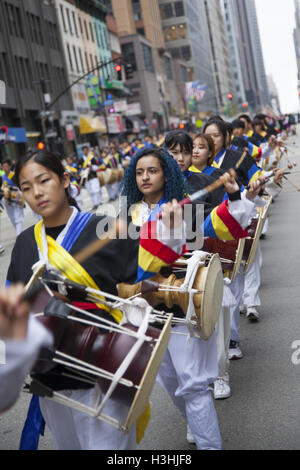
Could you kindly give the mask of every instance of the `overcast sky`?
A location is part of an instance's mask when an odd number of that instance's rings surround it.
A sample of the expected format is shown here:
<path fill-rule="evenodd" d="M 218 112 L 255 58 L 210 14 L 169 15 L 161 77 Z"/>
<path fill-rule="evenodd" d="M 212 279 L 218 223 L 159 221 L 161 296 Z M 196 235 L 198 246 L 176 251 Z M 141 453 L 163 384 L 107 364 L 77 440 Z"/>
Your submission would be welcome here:
<path fill-rule="evenodd" d="M 295 9 L 294 0 L 255 0 L 259 25 L 265 65 L 267 75 L 271 74 L 273 77 L 278 90 L 282 112 L 294 112 L 299 110 L 299 101 L 297 87 L 297 67 L 293 35 L 293 31 L 295 27 Z"/>

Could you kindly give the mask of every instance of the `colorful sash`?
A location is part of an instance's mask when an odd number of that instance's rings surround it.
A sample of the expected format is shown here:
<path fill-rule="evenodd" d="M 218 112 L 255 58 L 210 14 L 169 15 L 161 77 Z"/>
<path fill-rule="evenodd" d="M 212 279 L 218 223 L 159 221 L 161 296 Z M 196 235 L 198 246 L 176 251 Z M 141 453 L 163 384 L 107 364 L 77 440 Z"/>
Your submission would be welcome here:
<path fill-rule="evenodd" d="M 14 176 L 14 172 L 11 172 L 8 177 L 5 173 L 2 175 L 2 179 L 4 183 L 5 184 L 11 187 L 16 187 L 16 186 L 12 180 L 12 179 Z"/>
<path fill-rule="evenodd" d="M 80 235 L 92 216 L 92 214 L 78 212 L 70 226 L 61 246 L 52 238 L 47 235 L 48 254 L 48 258 L 51 265 L 63 272 L 68 279 L 98 290 L 100 289 L 91 277 L 79 263 L 68 253 Z M 29 408 L 21 438 L 20 446 L 20 450 L 35 450 L 38 448 L 39 434 L 44 435 L 45 424 L 39 406 L 38 397 L 33 395 Z M 136 434 L 137 444 L 141 441 L 143 437 L 151 416 L 151 409 L 149 403 L 145 411 L 136 422 Z M 43 236 L 42 232 L 43 226 L 43 219 L 35 225 L 34 229 L 35 239 L 41 253 L 43 254 Z M 122 313 L 116 309 L 112 309 L 100 303 L 96 304 L 98 308 L 109 312 L 119 324 L 122 319 Z M 98 295 L 99 299 L 104 298 Z"/>

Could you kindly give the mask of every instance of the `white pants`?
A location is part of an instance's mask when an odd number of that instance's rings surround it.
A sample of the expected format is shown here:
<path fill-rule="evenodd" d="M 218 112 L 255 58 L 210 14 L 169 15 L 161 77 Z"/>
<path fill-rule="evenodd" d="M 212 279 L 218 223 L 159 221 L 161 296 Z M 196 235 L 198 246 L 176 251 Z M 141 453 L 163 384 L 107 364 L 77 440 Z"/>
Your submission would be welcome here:
<path fill-rule="evenodd" d="M 231 333 L 231 320 L 230 307 L 235 307 L 236 300 L 232 293 L 231 288 L 231 283 L 227 277 L 224 281 L 224 288 L 221 311 L 219 319 L 216 325 L 217 345 L 218 363 L 219 373 L 219 377 L 229 378 L 229 348 Z"/>
<path fill-rule="evenodd" d="M 245 279 L 243 299 L 243 304 L 247 307 L 253 307 L 261 305 L 259 294 L 259 290 L 261 281 L 261 275 L 260 271 L 262 264 L 262 259 L 260 243 L 259 242 L 258 247 L 256 254 L 255 261 L 251 265 L 245 275 Z"/>
<path fill-rule="evenodd" d="M 120 430 L 107 423 L 91 417 L 84 413 L 56 403 L 44 398 L 40 398 L 40 406 L 43 417 L 52 434 L 56 446 L 58 450 L 136 450 L 136 427 L 134 424 L 126 435 Z M 128 414 L 128 408 L 112 400 L 108 400 L 102 412 L 117 419 L 123 424 Z M 94 397 L 94 389 L 86 390 L 72 390 L 60 392 L 67 396 L 88 406 L 92 406 Z"/>
<path fill-rule="evenodd" d="M 187 337 L 175 334 L 171 334 L 170 341 L 159 371 L 157 379 L 160 384 L 169 394 L 173 402 L 181 414 L 187 421 L 199 450 L 220 450 L 222 447 L 222 441 L 210 386 L 216 379 L 218 375 L 218 369 L 216 343 L 216 333 L 207 341 L 192 337 L 187 344 Z M 173 331 L 188 333 L 188 329 L 184 325 L 180 325 L 173 328 Z"/>
<path fill-rule="evenodd" d="M 237 274 L 234 280 L 230 286 L 231 291 L 236 300 L 236 302 L 234 306 L 230 308 L 231 322 L 231 341 L 241 342 L 239 333 L 240 325 L 240 306 L 244 290 L 245 274 Z"/>
<path fill-rule="evenodd" d="M 8 216 L 16 231 L 17 235 L 17 236 L 22 232 L 23 228 L 24 213 L 24 209 L 20 207 L 16 204 L 15 203 L 9 204 L 5 201 L 4 200 L 4 204 L 7 211 Z"/>
<path fill-rule="evenodd" d="M 110 200 L 114 200 L 117 196 L 119 192 L 119 188 L 120 184 L 119 182 L 114 182 L 116 183 L 108 184 L 106 186 L 109 197 Z"/>
<path fill-rule="evenodd" d="M 95 178 L 88 180 L 85 185 L 85 187 L 91 198 L 92 199 L 93 207 L 97 207 L 102 201 L 102 191 L 98 178 Z"/>
<path fill-rule="evenodd" d="M 231 318 L 230 311 L 229 307 L 222 307 L 219 319 L 216 326 L 217 344 L 218 367 L 219 371 L 219 377 L 228 377 L 229 367 L 230 363 L 229 358 L 229 347 L 231 336 Z"/>

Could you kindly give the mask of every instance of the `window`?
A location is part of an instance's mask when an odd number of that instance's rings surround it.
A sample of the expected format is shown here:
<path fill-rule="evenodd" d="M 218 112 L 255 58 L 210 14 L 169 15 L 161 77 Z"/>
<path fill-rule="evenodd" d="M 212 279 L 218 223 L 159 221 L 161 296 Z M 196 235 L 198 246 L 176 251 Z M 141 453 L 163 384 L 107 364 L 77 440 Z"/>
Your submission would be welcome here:
<path fill-rule="evenodd" d="M 75 60 L 76 68 L 78 73 L 80 73 L 80 71 L 77 58 L 77 54 L 75 46 L 73 44 L 73 52 Z"/>
<path fill-rule="evenodd" d="M 83 60 L 81 49 L 79 47 L 78 51 L 79 49 L 79 54 L 81 65 L 82 72 L 86 72 L 85 71 Z"/>
<path fill-rule="evenodd" d="M 160 5 L 161 18 L 164 20 L 165 19 L 169 19 L 173 17 L 173 10 L 172 5 L 173 4 L 170 3 L 166 4 Z"/>
<path fill-rule="evenodd" d="M 132 0 L 132 5 L 134 17 L 134 21 L 136 21 L 137 22 L 142 20 L 142 12 L 140 2 L 140 0 Z"/>
<path fill-rule="evenodd" d="M 180 24 L 176 25 L 173 25 L 166 28 L 164 28 L 164 33 L 165 41 L 167 42 L 176 40 L 181 39 L 185 39 L 186 37 L 187 27 L 186 29 L 186 24 Z"/>
<path fill-rule="evenodd" d="M 178 48 L 173 48 L 171 49 L 170 50 L 171 54 L 173 59 L 180 59 L 180 49 Z"/>
<path fill-rule="evenodd" d="M 74 11 L 72 11 L 73 22 L 76 36 L 79 37 L 78 32 L 77 26 L 76 19 Z"/>
<path fill-rule="evenodd" d="M 74 70 L 73 68 L 73 64 L 71 54 L 70 48 L 68 43 L 67 45 L 67 49 L 69 61 L 70 70 L 72 71 Z"/>
<path fill-rule="evenodd" d="M 70 9 L 66 8 L 68 21 L 69 29 L 71 35 L 73 35 L 73 31 L 71 23 L 70 14 L 69 10 Z"/>
<path fill-rule="evenodd" d="M 144 61 L 144 63 L 146 71 L 154 73 L 154 70 L 152 57 L 151 48 L 148 46 L 142 43 L 141 46 L 142 46 L 142 50 Z"/>
<path fill-rule="evenodd" d="M 79 18 L 79 23 L 81 35 L 83 35 L 83 31 L 81 18 L 79 16 L 78 20 Z"/>
<path fill-rule="evenodd" d="M 145 32 L 144 28 L 137 28 L 137 33 L 145 37 Z"/>
<path fill-rule="evenodd" d="M 95 42 L 93 30 L 93 26 L 91 22 L 89 23 L 90 27 L 90 31 L 91 37 L 92 42 Z"/>
<path fill-rule="evenodd" d="M 61 16 L 63 24 L 64 30 L 66 33 L 67 31 L 65 19 L 64 12 L 64 8 L 61 4 L 60 6 Z"/>
<path fill-rule="evenodd" d="M 134 47 L 133 43 L 127 43 L 122 45 L 121 44 L 122 54 L 126 62 L 127 63 L 131 64 L 133 68 L 133 71 L 137 71 L 136 57 L 135 54 Z"/>
<path fill-rule="evenodd" d="M 189 60 L 191 59 L 191 50 L 190 46 L 184 46 L 182 47 L 181 48 L 181 54 L 183 59 L 188 61 Z"/>
<path fill-rule="evenodd" d="M 178 17 L 184 16 L 184 8 L 183 1 L 178 1 L 174 3 L 175 12 L 175 16 Z"/>
<path fill-rule="evenodd" d="M 166 73 L 167 77 L 169 80 L 173 80 L 173 75 L 172 71 L 171 62 L 170 58 L 165 56 L 164 58 L 165 64 Z"/>
<path fill-rule="evenodd" d="M 85 31 L 87 40 L 89 40 L 89 35 L 86 21 L 84 20 Z"/>
<path fill-rule="evenodd" d="M 182 66 L 181 67 L 180 66 L 181 70 L 182 81 L 187 82 L 188 80 L 186 67 Z"/>

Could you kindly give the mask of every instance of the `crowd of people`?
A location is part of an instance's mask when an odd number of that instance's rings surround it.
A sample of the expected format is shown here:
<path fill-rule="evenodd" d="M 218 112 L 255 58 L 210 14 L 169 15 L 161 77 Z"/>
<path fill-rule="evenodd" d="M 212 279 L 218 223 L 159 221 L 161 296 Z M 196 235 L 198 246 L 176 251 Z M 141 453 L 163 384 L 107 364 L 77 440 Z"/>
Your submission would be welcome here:
<path fill-rule="evenodd" d="M 69 157 L 62 159 L 47 151 L 29 152 L 17 163 L 14 172 L 10 160 L 3 163 L 2 186 L 4 205 L 18 235 L 13 251 L 7 277 L 7 286 L 0 291 L 0 337 L 7 342 L 7 367 L 0 368 L 0 410 L 7 410 L 16 399 L 26 375 L 34 365 L 41 345 L 49 346 L 53 338 L 30 313 L 30 303 L 24 300 L 24 287 L 31 279 L 33 266 L 39 263 L 54 267 L 72 281 L 114 295 L 118 294 L 117 285 L 150 279 L 163 268 L 167 270 L 184 255 L 195 240 L 189 236 L 197 220 L 195 210 L 187 221 L 178 202 L 220 181 L 217 188 L 192 204 L 194 208 L 200 203 L 205 217 L 200 228 L 206 240 L 214 239 L 229 241 L 249 238 L 249 226 L 260 210 L 280 194 L 283 175 L 281 169 L 287 137 L 295 131 L 282 121 L 260 114 L 251 119 L 246 113 L 231 122 L 227 122 L 220 116 L 212 116 L 199 133 L 189 133 L 181 129 L 171 131 L 156 139 L 150 137 L 132 142 L 112 143 L 102 151 L 87 144 L 80 159 Z M 241 269 L 232 280 L 224 269 L 224 292 L 219 316 L 213 334 L 207 339 L 191 332 L 196 329 L 185 322 L 173 325 L 170 339 L 156 378 L 187 422 L 187 441 L 201 450 L 222 450 L 222 441 L 214 400 L 227 399 L 232 395 L 229 361 L 243 359 L 239 320 L 242 311 L 251 323 L 260 321 L 260 292 L 262 255 L 259 241 L 255 256 L 246 273 Z M 50 428 L 57 449 L 102 449 L 125 450 L 136 449 L 149 419 L 143 419 L 142 432 L 138 421 L 125 436 L 121 430 L 86 414 L 49 400 L 45 394 L 32 399 L 22 436 L 21 449 L 37 448 L 39 434 L 45 423 Z M 139 238 L 115 239 L 80 265 L 74 258 L 75 254 L 91 244 L 99 235 L 97 227 L 104 216 L 100 215 L 104 185 L 111 201 L 120 196 L 127 198 L 127 217 L 124 223 L 135 225 Z M 32 380 L 62 394 L 87 406 L 93 401 L 95 385 L 61 373 L 61 368 L 57 367 L 46 373 L 32 376 Z M 82 304 L 82 296 L 76 291 L 70 294 L 72 303 L 102 318 L 120 323 L 121 319 L 105 302 Z M 22 232 L 20 197 L 40 219 L 35 226 Z M 123 404 L 109 399 L 102 411 L 121 421 L 128 411 Z M 84 186 L 90 196 L 93 209 L 89 212 L 82 212 L 81 190 Z M 188 313 L 178 306 L 169 309 L 177 319 L 185 319 Z M 260 237 L 266 237 L 268 226 L 267 219 Z M 7 187 L 17 194 L 8 199 Z M 166 304 L 161 309 L 167 311 Z"/>

